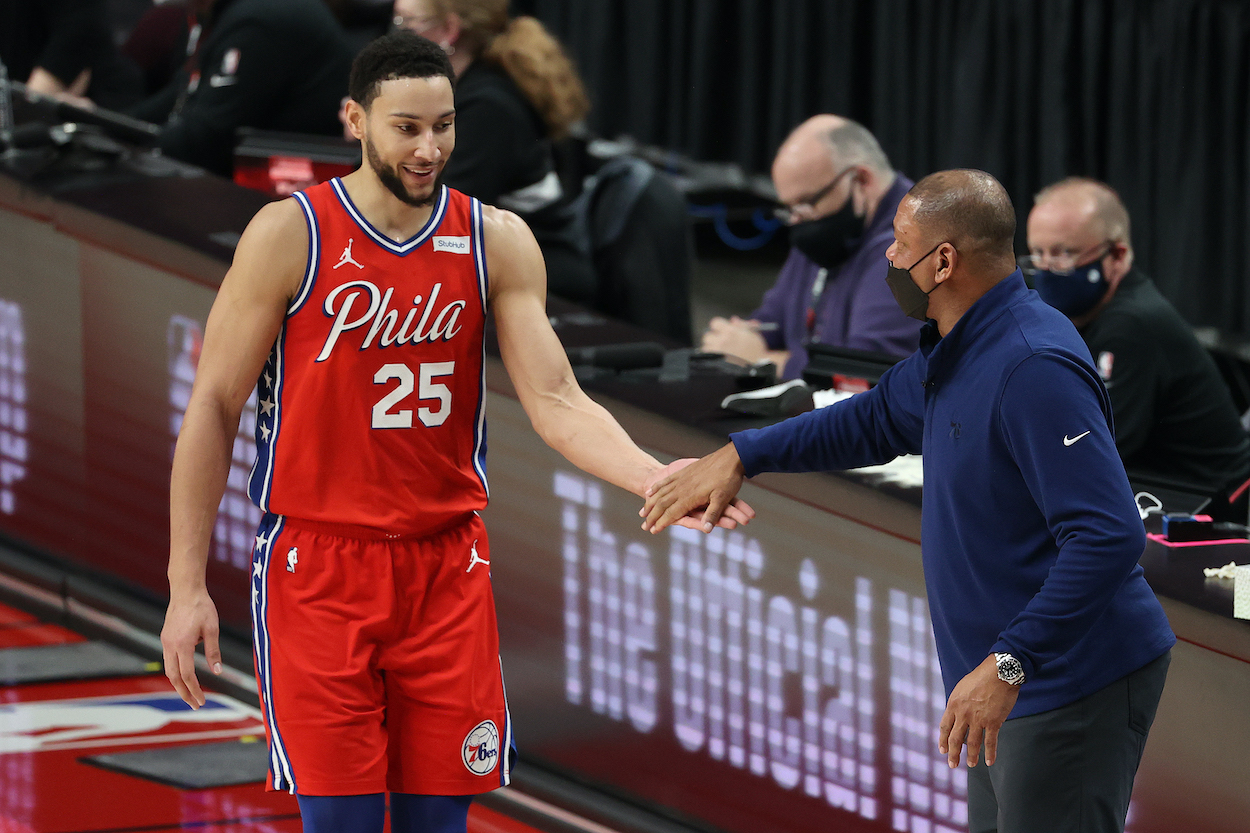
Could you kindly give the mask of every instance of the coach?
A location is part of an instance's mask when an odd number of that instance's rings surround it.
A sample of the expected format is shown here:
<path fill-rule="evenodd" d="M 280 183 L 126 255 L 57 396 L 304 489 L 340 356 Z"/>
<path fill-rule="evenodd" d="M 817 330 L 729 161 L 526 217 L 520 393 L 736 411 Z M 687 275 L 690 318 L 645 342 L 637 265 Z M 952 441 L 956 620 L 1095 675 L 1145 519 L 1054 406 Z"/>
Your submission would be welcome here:
<path fill-rule="evenodd" d="M 706 505 L 705 521 L 712 522 L 746 477 L 760 472 L 844 469 L 885 462 L 902 453 L 924 453 L 922 549 L 927 592 L 948 701 L 939 729 L 939 747 L 954 768 L 967 744 L 970 828 L 973 833 L 1122 832 L 1135 774 L 1162 690 L 1175 637 L 1138 564 L 1145 535 L 1112 435 L 1110 401 L 1079 335 L 1069 321 L 1027 289 L 1013 254 L 1015 214 L 1003 186 L 984 172 L 962 170 L 934 173 L 909 190 L 896 213 L 888 279 L 904 312 L 927 321 L 918 351 L 885 374 L 876 388 L 830 407 L 766 428 L 733 434 L 729 445 L 656 485 L 647 500 L 645 528 L 657 531 L 697 506 Z"/>

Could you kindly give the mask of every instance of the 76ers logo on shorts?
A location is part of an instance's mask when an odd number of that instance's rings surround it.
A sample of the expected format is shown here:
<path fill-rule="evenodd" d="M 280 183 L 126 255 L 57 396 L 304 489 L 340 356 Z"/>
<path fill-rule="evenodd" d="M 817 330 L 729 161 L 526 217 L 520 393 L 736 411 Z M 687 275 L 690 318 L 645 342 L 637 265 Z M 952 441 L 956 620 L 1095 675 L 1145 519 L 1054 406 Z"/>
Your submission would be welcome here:
<path fill-rule="evenodd" d="M 468 733 L 462 747 L 462 758 L 466 767 L 476 775 L 486 775 L 495 769 L 499 755 L 499 733 L 493 721 L 487 720 L 480 723 Z"/>

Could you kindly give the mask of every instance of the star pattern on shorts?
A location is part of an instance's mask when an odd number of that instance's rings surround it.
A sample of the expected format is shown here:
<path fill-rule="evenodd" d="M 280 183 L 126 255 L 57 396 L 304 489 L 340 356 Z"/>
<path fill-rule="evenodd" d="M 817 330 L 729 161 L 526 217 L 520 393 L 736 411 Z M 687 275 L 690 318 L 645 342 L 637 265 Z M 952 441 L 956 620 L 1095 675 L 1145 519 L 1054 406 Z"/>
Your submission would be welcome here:
<path fill-rule="evenodd" d="M 263 587 L 266 558 L 265 548 L 271 544 L 276 531 L 271 529 L 267 529 L 262 526 L 255 538 L 255 548 L 258 554 L 253 558 L 251 589 L 251 598 L 253 608 L 259 611 L 259 600 Z"/>

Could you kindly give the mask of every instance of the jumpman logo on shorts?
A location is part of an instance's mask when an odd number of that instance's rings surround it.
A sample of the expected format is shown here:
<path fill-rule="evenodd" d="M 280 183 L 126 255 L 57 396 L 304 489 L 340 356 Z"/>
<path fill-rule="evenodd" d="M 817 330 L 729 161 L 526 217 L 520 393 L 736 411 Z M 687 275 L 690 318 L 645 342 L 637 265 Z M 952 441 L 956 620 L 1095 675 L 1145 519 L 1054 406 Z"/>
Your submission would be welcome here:
<path fill-rule="evenodd" d="M 349 241 L 342 254 L 338 263 L 332 268 L 336 270 L 349 263 L 355 266 L 359 269 L 364 269 L 363 265 L 356 261 L 353 257 L 351 251 L 354 239 L 349 237 Z"/>
<path fill-rule="evenodd" d="M 486 565 L 489 569 L 490 561 L 483 559 L 477 554 L 476 545 L 477 541 L 475 540 L 471 548 L 471 553 L 470 562 L 466 572 L 471 571 L 476 564 L 480 563 Z"/>

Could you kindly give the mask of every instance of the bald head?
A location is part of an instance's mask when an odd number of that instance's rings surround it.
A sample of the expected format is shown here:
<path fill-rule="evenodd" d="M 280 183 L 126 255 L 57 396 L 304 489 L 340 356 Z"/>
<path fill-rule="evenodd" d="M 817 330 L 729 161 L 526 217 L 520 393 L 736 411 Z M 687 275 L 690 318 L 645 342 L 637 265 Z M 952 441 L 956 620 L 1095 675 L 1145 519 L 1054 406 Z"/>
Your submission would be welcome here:
<path fill-rule="evenodd" d="M 1092 179 L 1080 177 L 1069 177 L 1042 189 L 1035 197 L 1034 213 L 1038 212 L 1060 216 L 1075 227 L 1098 239 L 1122 243 L 1131 249 L 1130 224 L 1128 212 L 1116 191 L 1105 183 Z M 1031 213 L 1030 224 L 1034 221 Z"/>
<path fill-rule="evenodd" d="M 828 114 L 819 114 L 808 119 L 796 127 L 783 142 L 774 159 L 774 172 L 780 166 L 795 166 L 803 160 L 815 155 L 830 155 L 831 147 L 825 139 L 830 132 L 845 125 L 847 120 L 839 116 Z"/>
<path fill-rule="evenodd" d="M 823 184 L 848 166 L 861 165 L 873 172 L 879 180 L 892 180 L 893 170 L 887 157 L 872 133 L 859 123 L 834 114 L 819 114 L 808 119 L 793 130 L 780 147 L 774 159 L 772 177 L 781 202 L 789 204 L 800 201 L 811 192 L 812 188 Z"/>
<path fill-rule="evenodd" d="M 970 169 L 957 169 L 934 173 L 922 179 L 908 192 L 907 199 L 914 208 L 913 219 L 919 231 L 931 240 L 947 240 L 966 258 L 990 268 L 1014 267 L 1015 212 L 1007 192 L 995 178 L 986 172 Z"/>

